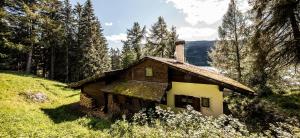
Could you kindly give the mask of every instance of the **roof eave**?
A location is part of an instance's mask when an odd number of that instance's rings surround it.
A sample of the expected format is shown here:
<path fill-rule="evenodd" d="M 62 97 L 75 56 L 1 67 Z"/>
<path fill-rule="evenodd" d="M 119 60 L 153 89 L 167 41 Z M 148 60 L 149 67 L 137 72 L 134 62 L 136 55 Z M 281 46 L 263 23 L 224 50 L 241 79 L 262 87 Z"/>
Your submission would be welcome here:
<path fill-rule="evenodd" d="M 195 75 L 194 76 L 200 77 L 206 79 L 210 81 L 212 81 L 212 83 L 216 83 L 217 85 L 221 85 L 226 88 L 232 89 L 233 90 L 237 90 L 237 92 L 245 93 L 247 94 L 254 95 L 258 95 L 253 90 L 249 88 L 247 89 L 242 88 L 235 86 L 231 84 L 226 83 L 218 80 L 212 79 L 214 78 L 210 78 L 206 76 L 205 76 L 192 72 L 189 71 L 178 67 L 171 64 L 166 63 L 162 61 L 155 59 L 157 58 L 148 57 L 144 57 L 152 60 L 158 61 L 163 64 L 165 64 L 172 68 L 182 71 L 186 73 L 190 73 Z M 249 89 L 251 90 L 248 90 Z"/>

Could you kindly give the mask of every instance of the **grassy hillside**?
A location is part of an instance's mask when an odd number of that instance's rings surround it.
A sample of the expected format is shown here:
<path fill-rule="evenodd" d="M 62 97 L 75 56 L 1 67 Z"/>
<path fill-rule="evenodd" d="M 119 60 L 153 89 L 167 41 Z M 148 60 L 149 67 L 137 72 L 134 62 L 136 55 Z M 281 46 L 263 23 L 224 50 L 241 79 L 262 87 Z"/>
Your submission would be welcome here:
<path fill-rule="evenodd" d="M 109 126 L 108 122 L 98 119 L 85 117 L 75 111 L 76 108 L 75 103 L 79 101 L 79 91 L 70 90 L 65 88 L 65 84 L 57 82 L 26 75 L 11 73 L 0 73 L 0 137 L 23 137 L 21 136 L 30 137 L 62 137 L 66 136 L 71 137 L 79 137 L 83 136 L 90 137 L 98 137 L 106 135 L 102 131 L 98 131 L 104 129 Z M 43 103 L 33 101 L 25 95 L 29 93 L 42 93 L 47 96 L 47 100 Z"/>
<path fill-rule="evenodd" d="M 256 137 L 261 133 L 249 133 L 242 124 L 235 119 L 231 117 L 222 116 L 215 119 L 198 115 L 198 112 L 184 113 L 176 115 L 168 111 L 161 111 L 159 113 L 165 112 L 165 116 L 170 117 L 167 122 L 159 122 L 162 120 L 152 120 L 153 125 L 137 125 L 145 122 L 145 119 L 149 121 L 149 118 L 145 118 L 145 114 L 140 114 L 141 116 L 137 118 L 138 122 L 117 121 L 113 123 L 98 118 L 88 117 L 78 112 L 78 104 L 80 92 L 65 88 L 65 84 L 40 78 L 33 76 L 9 72 L 0 72 L 0 137 L 125 137 L 179 137 L 201 137 L 205 136 L 228 137 L 248 137 L 252 135 Z M 281 96 L 274 95 L 264 99 L 262 103 L 256 103 L 247 110 L 241 111 L 237 110 L 237 115 L 243 115 L 243 112 L 249 112 L 250 116 L 249 120 L 256 121 L 256 123 L 269 123 L 274 120 L 273 111 L 279 111 L 285 117 L 297 116 L 299 120 L 300 113 L 299 111 L 300 99 L 298 93 Z M 46 96 L 48 98 L 43 102 L 39 102 L 32 99 L 29 95 L 38 93 Z M 274 132 L 276 135 L 285 137 L 287 133 L 276 126 L 269 131 Z M 300 132 L 298 127 L 292 127 L 293 134 L 299 136 Z M 261 127 L 261 124 L 254 127 Z M 263 115 L 257 114 L 257 111 Z M 225 126 L 231 123 L 231 126 Z M 239 107 L 240 104 L 235 104 Z M 268 110 L 264 111 L 266 107 Z M 292 125 L 299 126 L 292 123 Z"/>

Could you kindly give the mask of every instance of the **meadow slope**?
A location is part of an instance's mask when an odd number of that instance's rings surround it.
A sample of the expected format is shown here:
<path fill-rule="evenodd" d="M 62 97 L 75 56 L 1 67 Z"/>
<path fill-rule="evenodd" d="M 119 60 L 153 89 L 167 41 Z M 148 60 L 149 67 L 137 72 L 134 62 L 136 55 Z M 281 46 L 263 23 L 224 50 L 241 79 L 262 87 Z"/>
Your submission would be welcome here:
<path fill-rule="evenodd" d="M 224 120 L 237 120 L 230 117 L 222 117 L 215 119 L 196 116 L 195 120 L 209 120 L 198 123 L 191 121 L 189 117 L 194 114 L 178 114 L 185 115 L 178 120 L 180 125 L 172 129 L 168 125 L 169 121 L 164 124 L 156 120 L 151 120 L 156 123 L 150 127 L 147 125 L 136 125 L 144 121 L 131 123 L 125 120 L 113 122 L 96 118 L 90 117 L 78 112 L 78 104 L 80 92 L 66 88 L 64 83 L 44 79 L 34 76 L 11 72 L 2 72 L 0 74 L 0 137 L 87 137 L 154 137 L 193 136 L 189 132 L 194 132 L 206 137 L 214 135 L 220 137 L 232 136 L 236 137 L 263 136 L 260 134 L 254 133 L 244 134 L 245 127 L 239 131 L 234 130 L 232 127 L 240 125 L 234 125 L 230 127 L 233 131 L 229 131 L 228 128 L 220 127 L 224 125 Z M 299 109 L 300 105 L 299 91 L 294 93 L 279 96 L 277 95 L 270 96 L 260 100 L 265 104 L 262 107 L 268 109 L 263 112 L 259 110 L 264 117 L 267 113 L 270 115 L 277 112 L 286 117 L 290 117 L 295 116 L 298 120 L 300 115 Z M 45 102 L 38 102 L 33 100 L 27 95 L 39 93 L 48 96 Z M 299 137 L 300 130 L 295 123 L 293 129 L 295 137 Z M 257 123 L 261 120 L 266 123 L 265 117 L 260 118 L 256 116 L 256 118 L 250 118 Z M 278 127 L 271 131 L 281 132 Z M 183 126 L 194 124 L 194 127 L 181 127 Z M 241 124 L 237 121 L 233 121 L 233 124 Z M 219 122 L 220 128 L 215 125 Z M 169 119 L 174 121 L 174 118 Z M 279 137 L 282 134 L 278 133 Z"/>
<path fill-rule="evenodd" d="M 102 137 L 107 136 L 107 133 L 102 132 L 109 126 L 109 122 L 94 118 L 84 116 L 76 111 L 76 104 L 79 100 L 79 96 L 80 92 L 65 88 L 65 84 L 40 78 L 33 76 L 8 72 L 0 74 L 0 137 L 83 137 L 81 136 L 90 137 Z M 42 103 L 33 101 L 25 95 L 29 93 L 42 93 L 47 96 L 47 100 Z"/>

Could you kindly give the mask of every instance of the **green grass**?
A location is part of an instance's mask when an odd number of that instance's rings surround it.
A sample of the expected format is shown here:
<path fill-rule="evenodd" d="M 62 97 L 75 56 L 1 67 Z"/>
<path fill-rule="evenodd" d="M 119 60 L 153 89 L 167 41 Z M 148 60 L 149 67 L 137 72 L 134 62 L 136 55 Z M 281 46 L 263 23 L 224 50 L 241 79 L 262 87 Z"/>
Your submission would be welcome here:
<path fill-rule="evenodd" d="M 286 94 L 281 95 L 275 94 L 262 98 L 266 100 L 271 104 L 274 105 L 278 109 L 287 116 L 291 117 L 295 117 L 299 119 L 300 121 L 300 91 L 290 92 Z"/>
<path fill-rule="evenodd" d="M 66 88 L 65 89 L 65 84 L 40 78 L 33 76 L 10 72 L 0 72 L 0 137 L 108 137 L 107 128 L 111 127 L 109 122 L 104 120 L 84 116 L 76 110 L 80 92 Z M 35 93 L 40 92 L 46 94 L 48 99 L 45 103 L 38 103 L 27 99 L 23 94 L 29 92 Z"/>
<path fill-rule="evenodd" d="M 296 118 L 299 122 L 300 118 L 300 91 L 293 91 L 295 92 L 290 92 L 286 94 L 281 95 L 275 94 L 269 96 L 264 98 L 264 100 L 268 101 L 268 103 L 273 105 L 279 112 L 287 117 L 291 117 Z M 296 128 L 296 125 L 294 129 L 296 137 L 300 137 L 300 128 L 298 124 Z"/>
<path fill-rule="evenodd" d="M 58 82 L 40 78 L 39 77 L 12 72 L 2 72 L 0 74 L 0 137 L 77 137 L 111 137 L 110 134 L 112 123 L 98 118 L 88 117 L 78 112 L 78 104 L 80 92 L 71 89 L 65 88 L 65 84 Z M 272 95 L 264 98 L 265 101 L 278 109 L 288 117 L 296 116 L 300 120 L 300 91 L 283 95 Z M 25 93 L 36 93 L 38 92 L 47 95 L 48 99 L 46 102 L 42 103 L 35 102 L 26 98 Z M 147 130 L 147 126 L 139 126 L 141 131 Z M 120 133 L 117 129 L 113 129 L 113 132 Z M 298 133 L 300 136 L 300 131 L 298 128 Z"/>

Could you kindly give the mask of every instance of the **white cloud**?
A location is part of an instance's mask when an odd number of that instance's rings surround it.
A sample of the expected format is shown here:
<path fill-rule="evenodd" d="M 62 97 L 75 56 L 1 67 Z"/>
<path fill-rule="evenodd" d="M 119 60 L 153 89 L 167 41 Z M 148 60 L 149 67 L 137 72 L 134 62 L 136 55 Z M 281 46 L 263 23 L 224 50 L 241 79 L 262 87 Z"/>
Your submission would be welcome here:
<path fill-rule="evenodd" d="M 124 33 L 119 33 L 121 34 L 113 35 L 105 36 L 108 41 L 119 42 L 122 40 L 123 40 L 123 41 L 127 39 L 126 37 L 128 36 Z"/>
<path fill-rule="evenodd" d="M 179 10 L 185 15 L 185 19 L 188 23 L 192 25 L 196 25 L 200 22 L 204 22 L 208 24 L 212 24 L 221 19 L 226 12 L 228 6 L 229 0 L 166 0 L 167 3 L 173 3 L 174 7 Z M 247 2 L 244 2 L 247 0 L 244 0 L 240 2 L 242 6 L 240 7 L 245 8 L 246 8 Z M 240 10 L 244 11 L 243 9 Z"/>
<path fill-rule="evenodd" d="M 111 22 L 105 22 L 104 25 L 107 26 L 112 26 L 114 24 Z"/>
<path fill-rule="evenodd" d="M 226 0 L 168 0 L 165 2 L 169 3 L 173 3 L 175 7 L 175 8 L 179 10 L 185 14 L 185 20 L 192 25 L 195 25 L 199 23 L 200 22 L 205 22 L 209 24 L 211 24 L 219 20 L 227 10 L 228 1 Z"/>
<path fill-rule="evenodd" d="M 179 35 L 179 39 L 186 40 L 186 41 L 203 40 L 215 40 L 217 37 L 217 30 L 212 28 L 203 28 L 187 27 L 179 27 L 177 30 L 177 31 Z"/>
<path fill-rule="evenodd" d="M 238 6 L 239 10 L 240 10 L 245 13 L 246 12 L 248 12 L 246 11 L 251 9 L 251 6 L 249 5 L 247 0 L 239 0 L 238 2 Z"/>
<path fill-rule="evenodd" d="M 126 39 L 127 35 L 124 33 L 119 33 L 121 34 L 111 35 L 105 36 L 108 41 L 109 47 L 113 48 L 117 48 L 121 49 L 123 44 L 122 43 L 121 41 L 125 41 L 127 38 Z"/>
<path fill-rule="evenodd" d="M 108 41 L 108 44 L 109 48 L 115 48 L 113 49 L 119 48 L 117 49 L 122 49 L 123 43 L 120 41 L 115 42 L 113 41 Z"/>

